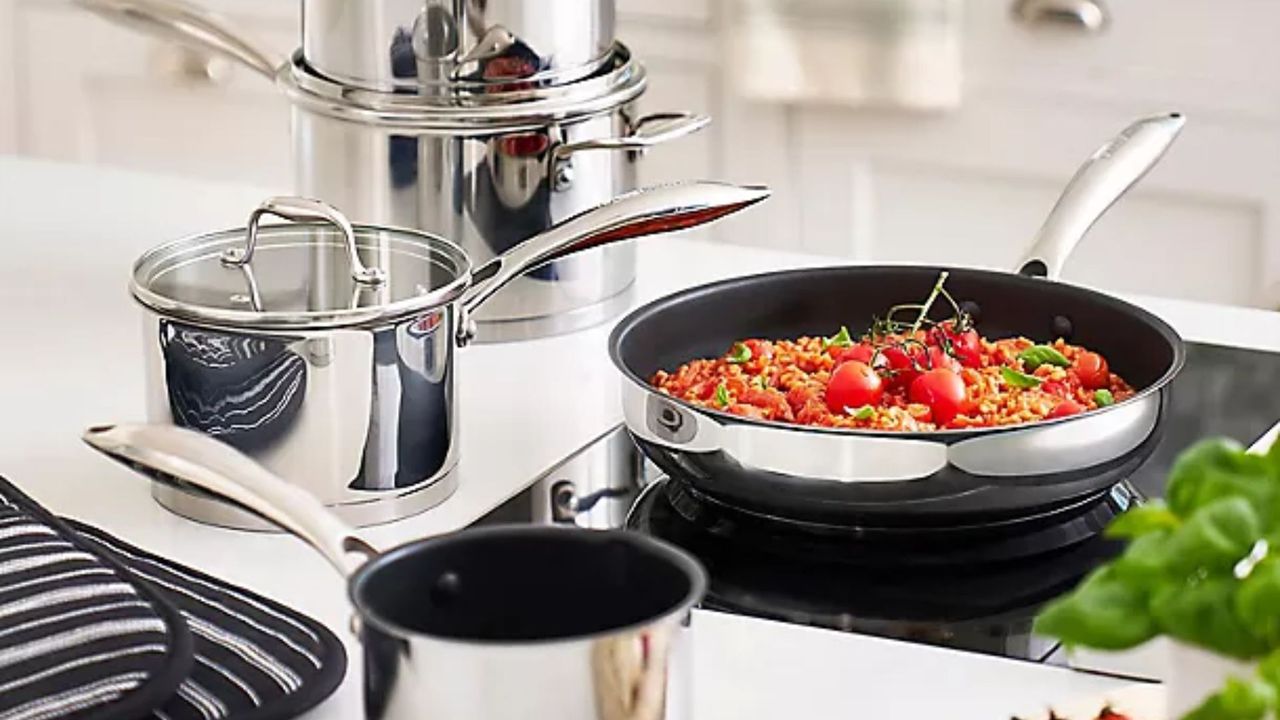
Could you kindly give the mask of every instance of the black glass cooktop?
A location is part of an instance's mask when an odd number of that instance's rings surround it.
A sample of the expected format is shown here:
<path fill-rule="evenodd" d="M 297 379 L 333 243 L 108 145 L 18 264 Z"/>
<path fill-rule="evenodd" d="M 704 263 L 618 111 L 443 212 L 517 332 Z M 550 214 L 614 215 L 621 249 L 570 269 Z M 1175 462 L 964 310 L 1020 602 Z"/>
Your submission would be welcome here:
<path fill-rule="evenodd" d="M 1280 354 L 1190 343 L 1185 368 L 1172 385 L 1163 436 L 1152 457 L 1125 482 L 1096 497 L 1034 517 L 996 527 L 970 527 L 872 537 L 809 532 L 756 518 L 717 504 L 678 481 L 652 474 L 619 428 L 569 460 L 479 522 L 573 522 L 586 527 L 624 527 L 661 537 L 697 555 L 711 577 L 704 608 L 780 621 L 878 635 L 1042 662 L 1062 661 L 1054 643 L 1030 634 L 1031 619 L 1043 604 L 1074 586 L 1088 571 L 1120 549 L 1098 534 L 1110 518 L 1144 497 L 1159 497 L 1171 463 L 1181 449 L 1204 436 L 1225 435 L 1249 445 L 1280 419 L 1280 394 L 1262 391 L 1280 372 Z"/>

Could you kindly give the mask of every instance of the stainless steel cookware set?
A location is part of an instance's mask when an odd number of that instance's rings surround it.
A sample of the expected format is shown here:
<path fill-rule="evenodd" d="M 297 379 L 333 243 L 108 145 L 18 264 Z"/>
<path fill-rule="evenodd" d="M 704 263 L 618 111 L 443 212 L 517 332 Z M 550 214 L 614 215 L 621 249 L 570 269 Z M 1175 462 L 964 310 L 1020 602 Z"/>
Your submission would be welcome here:
<path fill-rule="evenodd" d="M 477 262 L 493 258 L 552 225 L 637 187 L 636 164 L 644 150 L 703 128 L 709 118 L 684 111 L 639 116 L 635 104 L 647 86 L 644 68 L 614 36 L 613 0 L 304 0 L 301 48 L 287 59 L 275 59 L 208 12 L 172 0 L 76 0 L 100 15 L 239 62 L 272 80 L 291 104 L 296 193 L 325 200 L 359 222 L 421 229 L 454 239 Z M 568 331 L 599 323 L 624 309 L 635 274 L 634 250 L 618 245 L 560 260 L 517 280 L 476 315 L 479 342 L 511 340 Z"/>

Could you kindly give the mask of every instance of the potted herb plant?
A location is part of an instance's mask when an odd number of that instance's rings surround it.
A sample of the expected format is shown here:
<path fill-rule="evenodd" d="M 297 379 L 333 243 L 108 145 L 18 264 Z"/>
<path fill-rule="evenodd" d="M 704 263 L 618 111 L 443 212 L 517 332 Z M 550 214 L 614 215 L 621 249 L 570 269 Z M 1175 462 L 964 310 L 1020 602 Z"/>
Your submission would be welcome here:
<path fill-rule="evenodd" d="M 1164 500 L 1133 508 L 1115 519 L 1106 531 L 1109 536 L 1129 540 L 1124 553 L 1092 572 L 1074 591 L 1045 607 L 1034 623 L 1037 633 L 1061 639 L 1066 645 L 1113 651 L 1133 648 L 1161 635 L 1172 639 L 1176 648 L 1168 680 L 1169 718 L 1248 720 L 1276 716 L 1280 709 L 1280 441 L 1265 454 L 1251 454 L 1232 441 L 1212 438 L 1183 451 L 1170 471 Z"/>

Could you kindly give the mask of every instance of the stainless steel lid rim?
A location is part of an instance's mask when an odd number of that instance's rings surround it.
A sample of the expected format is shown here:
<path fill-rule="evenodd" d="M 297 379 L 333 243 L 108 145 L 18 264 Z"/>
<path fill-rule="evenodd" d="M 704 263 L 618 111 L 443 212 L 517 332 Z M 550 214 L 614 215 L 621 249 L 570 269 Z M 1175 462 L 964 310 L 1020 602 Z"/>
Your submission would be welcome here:
<path fill-rule="evenodd" d="M 316 76 L 295 53 L 294 59 L 277 72 L 277 84 L 292 101 L 320 114 L 368 125 L 385 125 L 464 132 L 516 126 L 540 126 L 552 122 L 599 114 L 626 104 L 643 93 L 647 85 L 647 75 L 642 65 L 630 59 L 606 76 L 549 91 L 495 94 L 479 98 L 457 99 L 446 104 L 416 95 L 401 95 L 360 90 Z"/>
<path fill-rule="evenodd" d="M 239 331 L 286 332 L 317 331 L 333 329 L 383 327 L 450 305 L 470 287 L 472 265 L 464 250 L 451 241 L 416 230 L 376 225 L 352 224 L 356 233 L 375 233 L 387 246 L 371 243 L 366 239 L 356 239 L 357 249 L 369 253 L 388 251 L 446 272 L 446 281 L 425 289 L 416 286 L 415 295 L 365 306 L 281 310 L 221 307 L 172 296 L 154 288 L 158 280 L 196 265 L 220 265 L 224 250 L 238 245 L 249 230 L 245 227 L 192 236 L 158 246 L 146 252 L 134 263 L 129 290 L 138 303 L 167 317 L 215 329 Z M 333 251 L 344 247 L 342 243 L 305 234 L 331 230 L 319 222 L 263 226 L 259 252 L 298 249 Z M 236 267 L 226 267 L 227 274 L 240 272 Z M 188 285 L 179 281 L 178 287 L 187 291 Z"/>

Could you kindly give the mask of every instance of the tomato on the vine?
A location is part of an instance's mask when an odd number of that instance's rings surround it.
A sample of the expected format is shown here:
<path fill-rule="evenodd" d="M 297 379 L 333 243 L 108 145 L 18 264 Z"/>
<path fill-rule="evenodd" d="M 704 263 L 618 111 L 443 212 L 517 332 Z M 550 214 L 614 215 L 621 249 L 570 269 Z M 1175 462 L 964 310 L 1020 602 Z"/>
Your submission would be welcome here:
<path fill-rule="evenodd" d="M 825 399 L 828 409 L 834 413 L 843 414 L 849 409 L 857 409 L 868 405 L 873 406 L 878 405 L 883 395 L 884 389 L 880 375 L 866 363 L 854 360 L 841 363 L 832 373 L 826 389 Z"/>
<path fill-rule="evenodd" d="M 871 345 L 864 343 L 858 343 L 848 347 L 841 349 L 833 355 L 837 364 L 848 361 L 856 361 L 861 362 L 870 366 L 875 353 L 874 349 Z"/>
<path fill-rule="evenodd" d="M 956 332 L 954 322 L 947 322 L 933 328 L 929 333 L 930 342 L 938 346 L 949 345 L 951 354 L 963 367 L 977 368 L 982 366 L 981 342 L 978 333 L 972 329 Z"/>
<path fill-rule="evenodd" d="M 939 368 L 922 373 L 912 383 L 909 390 L 910 402 L 927 405 L 931 408 L 933 422 L 938 425 L 946 425 L 958 414 L 961 405 L 965 399 L 965 387 L 960 375 L 951 369 Z"/>

